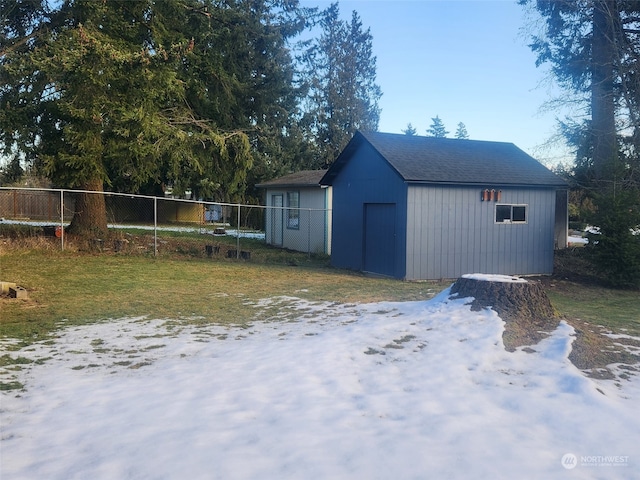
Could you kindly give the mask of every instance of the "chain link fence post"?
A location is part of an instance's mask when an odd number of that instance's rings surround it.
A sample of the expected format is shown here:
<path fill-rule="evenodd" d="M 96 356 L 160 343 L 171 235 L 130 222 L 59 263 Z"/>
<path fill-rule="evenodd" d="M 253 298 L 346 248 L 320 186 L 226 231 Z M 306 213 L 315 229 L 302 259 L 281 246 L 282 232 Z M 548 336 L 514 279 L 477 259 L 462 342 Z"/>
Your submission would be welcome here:
<path fill-rule="evenodd" d="M 307 250 L 308 258 L 311 258 L 311 232 L 312 226 L 311 209 L 308 209 L 307 212 L 308 219 L 307 224 Z"/>
<path fill-rule="evenodd" d="M 236 229 L 237 239 L 236 258 L 239 259 L 240 257 L 240 227 L 241 217 L 240 204 L 237 205 L 238 210 L 237 215 L 237 224 Z"/>
<path fill-rule="evenodd" d="M 157 247 L 157 216 L 157 198 L 155 195 L 153 199 L 154 200 L 153 205 L 154 203 L 154 257 L 158 256 L 157 255 L 158 248 Z"/>
<path fill-rule="evenodd" d="M 60 192 L 60 230 L 61 246 L 61 250 L 64 251 L 64 237 L 65 233 L 64 224 L 64 190 L 61 189 Z"/>

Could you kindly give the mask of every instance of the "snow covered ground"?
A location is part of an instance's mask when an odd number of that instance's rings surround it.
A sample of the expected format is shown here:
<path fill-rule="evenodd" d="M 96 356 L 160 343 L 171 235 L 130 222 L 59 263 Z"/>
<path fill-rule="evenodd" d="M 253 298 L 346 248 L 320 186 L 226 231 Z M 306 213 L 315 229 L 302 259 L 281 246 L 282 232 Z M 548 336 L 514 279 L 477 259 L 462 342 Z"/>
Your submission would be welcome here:
<path fill-rule="evenodd" d="M 194 226 L 173 226 L 159 225 L 161 226 L 145 225 L 113 224 L 108 224 L 108 228 L 119 229 L 135 229 L 148 231 L 196 233 L 214 235 L 215 230 L 215 226 L 208 224 L 201 225 L 196 223 Z M 233 237 L 248 238 L 263 240 L 265 239 L 265 233 L 258 231 L 246 231 L 226 228 L 225 234 Z M 8 220 L 0 217 L 0 222 L 7 224 L 35 226 L 53 226 L 53 222 L 41 221 Z M 68 222 L 63 225 L 66 227 L 70 224 Z"/>
<path fill-rule="evenodd" d="M 0 345 L 4 353 L 42 361 L 23 365 L 23 370 L 3 373 L 2 380 L 8 382 L 10 372 L 26 389 L 1 392 L 1 479 L 278 479 L 545 479 L 640 478 L 640 376 L 617 382 L 588 379 L 568 361 L 574 330 L 563 321 L 554 333 L 527 353 L 522 348 L 512 353 L 504 351 L 501 338 L 504 323 L 493 311 L 471 312 L 464 299 L 449 300 L 447 290 L 430 301 L 352 305 L 314 303 L 292 298 L 271 298 L 255 304 L 256 311 L 276 306 L 297 313 L 296 321 L 256 322 L 249 327 L 199 326 L 183 322 L 153 319 L 123 319 L 80 327 L 66 327 L 59 336 L 16 352 L 7 352 L 9 340 Z"/>
<path fill-rule="evenodd" d="M 574 235 L 569 235 L 567 239 L 567 243 L 570 245 L 575 245 L 580 244 L 584 245 L 588 244 L 588 238 L 580 236 Z"/>

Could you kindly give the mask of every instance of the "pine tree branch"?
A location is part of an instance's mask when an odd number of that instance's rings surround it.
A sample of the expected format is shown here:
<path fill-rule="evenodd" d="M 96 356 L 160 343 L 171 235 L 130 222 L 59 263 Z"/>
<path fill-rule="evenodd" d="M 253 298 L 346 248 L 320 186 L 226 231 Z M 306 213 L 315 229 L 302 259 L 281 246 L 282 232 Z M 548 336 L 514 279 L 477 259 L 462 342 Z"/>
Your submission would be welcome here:
<path fill-rule="evenodd" d="M 33 32 L 27 36 L 21 38 L 14 43 L 0 49 L 0 57 L 3 57 L 24 45 L 44 31 L 45 27 L 43 26 Z"/>

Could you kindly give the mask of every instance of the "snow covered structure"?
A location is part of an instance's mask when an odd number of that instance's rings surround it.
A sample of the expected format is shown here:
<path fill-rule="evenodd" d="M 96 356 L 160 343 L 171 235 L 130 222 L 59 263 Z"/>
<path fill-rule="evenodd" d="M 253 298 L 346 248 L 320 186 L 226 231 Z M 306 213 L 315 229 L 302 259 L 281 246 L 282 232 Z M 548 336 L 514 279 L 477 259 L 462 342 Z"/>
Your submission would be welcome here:
<path fill-rule="evenodd" d="M 369 272 L 406 280 L 457 278 L 467 273 L 480 272 L 491 274 L 519 275 L 552 273 L 554 249 L 566 247 L 568 227 L 567 185 L 563 180 L 516 146 L 510 143 L 357 132 L 321 180 L 320 184 L 332 187 L 333 209 L 332 264 L 337 267 Z"/>

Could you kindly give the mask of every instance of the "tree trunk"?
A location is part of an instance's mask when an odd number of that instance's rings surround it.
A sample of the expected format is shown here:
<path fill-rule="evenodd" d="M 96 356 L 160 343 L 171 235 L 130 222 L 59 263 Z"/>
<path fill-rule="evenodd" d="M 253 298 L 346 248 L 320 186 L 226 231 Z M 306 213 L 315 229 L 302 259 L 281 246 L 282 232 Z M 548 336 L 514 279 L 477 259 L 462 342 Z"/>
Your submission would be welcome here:
<path fill-rule="evenodd" d="M 615 117 L 614 76 L 614 60 L 616 53 L 614 22 L 617 14 L 615 0 L 599 0 L 594 2 L 593 15 L 591 101 L 592 125 L 594 145 L 593 156 L 593 162 L 597 185 L 600 191 L 606 192 L 613 188 L 612 177 L 618 154 Z"/>
<path fill-rule="evenodd" d="M 505 276 L 504 281 L 479 278 L 470 278 L 460 277 L 451 288 L 451 294 L 457 294 L 457 298 L 472 297 L 471 310 L 480 310 L 484 308 L 492 308 L 505 323 L 505 330 L 503 334 L 503 341 L 506 349 L 512 351 L 519 346 L 536 344 L 557 327 L 559 321 L 555 313 L 550 301 L 540 283 L 520 279 L 516 283 Z"/>
<path fill-rule="evenodd" d="M 90 238 L 99 238 L 104 239 L 107 234 L 107 220 L 105 198 L 101 193 L 103 191 L 103 184 L 101 179 L 91 179 L 80 186 L 81 190 L 100 192 L 100 193 L 94 193 L 84 192 L 76 194 L 74 215 L 68 229 L 69 233 Z"/>

